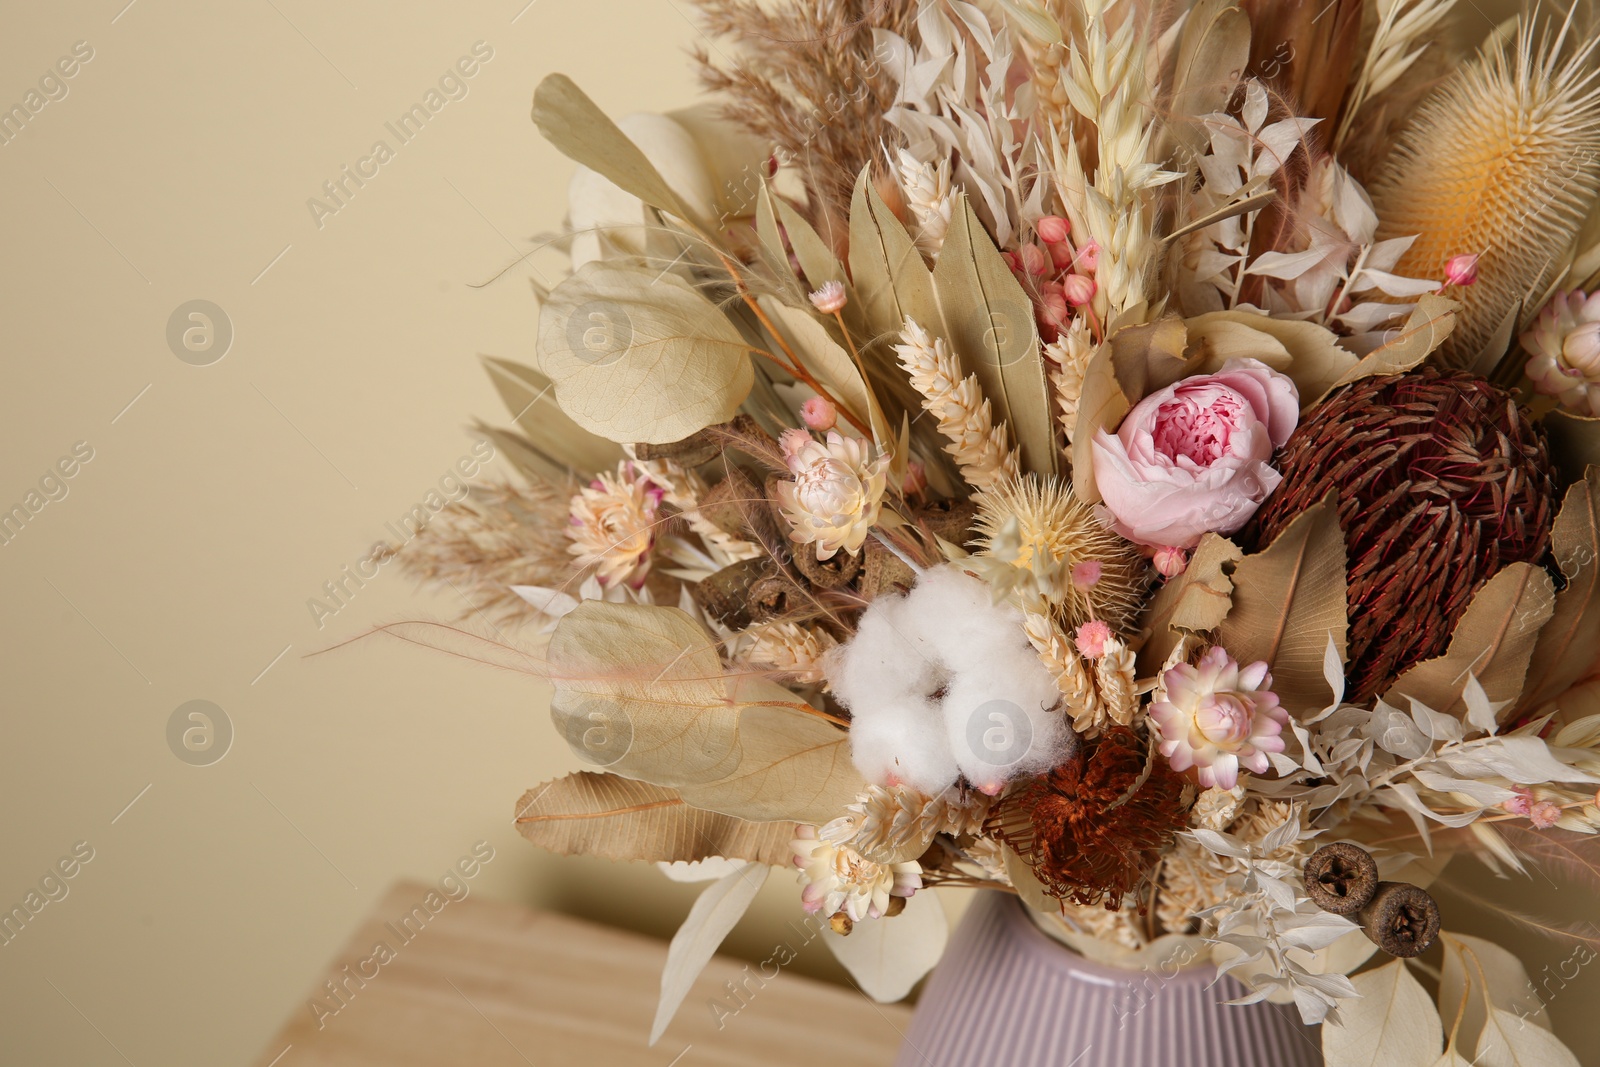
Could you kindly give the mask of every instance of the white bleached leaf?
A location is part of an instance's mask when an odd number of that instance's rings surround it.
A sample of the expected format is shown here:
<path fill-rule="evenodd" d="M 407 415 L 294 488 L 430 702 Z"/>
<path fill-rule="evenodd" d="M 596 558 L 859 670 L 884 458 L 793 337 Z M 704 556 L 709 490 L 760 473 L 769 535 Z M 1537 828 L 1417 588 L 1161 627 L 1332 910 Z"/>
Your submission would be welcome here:
<path fill-rule="evenodd" d="M 1311 914 L 1299 915 L 1282 920 L 1278 923 L 1280 941 L 1290 946 L 1314 952 L 1328 947 L 1359 927 L 1347 917 L 1319 910 Z"/>
<path fill-rule="evenodd" d="M 718 856 L 713 856 L 702 860 L 687 862 L 673 862 L 657 861 L 656 866 L 669 880 L 682 883 L 698 883 L 719 880 L 739 870 L 744 866 L 743 862 Z"/>
<path fill-rule="evenodd" d="M 1473 1061 L 1474 1067 L 1580 1067 L 1579 1061 L 1571 1050 L 1552 1033 L 1537 1026 L 1531 1025 L 1516 1014 L 1502 1009 L 1495 1009 L 1485 1024 L 1479 1039 Z"/>
<path fill-rule="evenodd" d="M 1505 705 L 1490 700 L 1475 675 L 1470 675 L 1462 694 L 1466 708 L 1467 722 L 1478 730 L 1491 735 L 1498 731 L 1498 713 Z"/>
<path fill-rule="evenodd" d="M 1286 280 L 1297 278 L 1325 258 L 1323 250 L 1314 248 L 1303 252 L 1287 253 L 1272 251 L 1265 252 L 1256 257 L 1245 270 L 1246 274 L 1266 276 Z"/>
<path fill-rule="evenodd" d="M 1549 1029 L 1550 1024 L 1544 1006 L 1534 993 L 1521 960 L 1500 946 L 1480 938 L 1448 932 L 1441 933 L 1444 957 L 1440 988 L 1440 1000 L 1446 1023 L 1460 1048 L 1473 1048 L 1493 1011 L 1505 1011 L 1512 1014 L 1520 1024 Z"/>
<path fill-rule="evenodd" d="M 512 591 L 542 614 L 553 620 L 562 618 L 579 605 L 580 601 L 564 591 L 544 587 L 523 585 L 510 587 Z"/>
<path fill-rule="evenodd" d="M 908 898 L 905 908 L 898 916 L 864 920 L 855 924 L 850 934 L 841 936 L 828 929 L 823 932 L 824 941 L 866 994 L 879 1003 L 889 1003 L 903 999 L 923 976 L 938 962 L 944 951 L 948 937 L 948 922 L 942 905 L 933 891 L 925 889 Z"/>
<path fill-rule="evenodd" d="M 697 899 L 685 921 L 672 940 L 662 978 L 660 999 L 649 1042 L 653 1046 L 668 1025 L 701 972 L 749 906 L 771 870 L 764 864 L 751 863 L 742 865 L 707 888 Z"/>
<path fill-rule="evenodd" d="M 1517 784 L 1532 785 L 1554 782 L 1589 783 L 1600 781 L 1596 776 L 1557 760 L 1544 740 L 1531 736 L 1514 736 L 1487 739 L 1453 752 L 1441 754 L 1440 761 L 1464 777 L 1483 777 L 1497 774 Z"/>
<path fill-rule="evenodd" d="M 1443 1049 L 1443 1029 L 1439 1014 L 1427 993 L 1410 973 L 1404 961 L 1398 959 L 1358 975 L 1352 981 L 1361 998 L 1342 1006 L 1339 1025 L 1325 1025 L 1322 1034 L 1324 1056 L 1331 1067 L 1349 1064 L 1381 1064 L 1385 1067 L 1432 1067 Z"/>
<path fill-rule="evenodd" d="M 1204 828 L 1196 828 L 1189 832 L 1207 849 L 1217 854 L 1233 858 L 1249 858 L 1249 849 L 1239 839 L 1229 834 Z"/>

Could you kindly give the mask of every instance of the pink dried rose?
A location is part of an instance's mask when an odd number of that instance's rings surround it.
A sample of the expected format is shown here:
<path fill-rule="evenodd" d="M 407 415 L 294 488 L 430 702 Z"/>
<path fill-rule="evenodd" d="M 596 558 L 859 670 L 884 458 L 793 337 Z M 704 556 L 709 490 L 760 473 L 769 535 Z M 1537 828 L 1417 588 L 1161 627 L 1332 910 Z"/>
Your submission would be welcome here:
<path fill-rule="evenodd" d="M 1286 746 L 1281 735 L 1289 717 L 1270 688 L 1272 681 L 1266 662 L 1256 662 L 1242 668 L 1222 647 L 1208 649 L 1197 665 L 1179 663 L 1163 674 L 1164 698 L 1151 702 L 1149 714 L 1159 740 L 1159 749 L 1176 772 L 1193 769 L 1200 785 L 1207 788 L 1233 789 L 1241 767 L 1259 774 L 1270 769 L 1269 753 L 1282 752 Z"/>
<path fill-rule="evenodd" d="M 1286 442 L 1299 420 L 1298 392 L 1292 380 L 1255 359 L 1232 359 L 1218 373 L 1187 378 L 1143 398 L 1125 417 L 1115 435 L 1099 430 L 1092 443 L 1095 479 L 1115 531 L 1130 540 L 1157 548 L 1193 548 L 1205 532 L 1231 534 L 1244 526 L 1282 478 L 1270 464 L 1274 451 Z"/>

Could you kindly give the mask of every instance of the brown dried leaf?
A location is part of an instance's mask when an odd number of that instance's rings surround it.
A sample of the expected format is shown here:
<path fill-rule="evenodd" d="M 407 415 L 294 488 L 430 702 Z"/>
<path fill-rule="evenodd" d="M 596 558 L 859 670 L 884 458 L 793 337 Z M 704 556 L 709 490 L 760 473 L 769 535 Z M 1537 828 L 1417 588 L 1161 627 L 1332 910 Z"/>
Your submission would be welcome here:
<path fill-rule="evenodd" d="M 1324 707 L 1330 694 L 1322 671 L 1330 636 L 1341 659 L 1346 654 L 1346 562 L 1344 541 L 1333 500 L 1326 499 L 1299 515 L 1265 550 L 1238 560 L 1232 569 L 1233 606 L 1217 629 L 1217 641 L 1241 664 L 1263 659 L 1270 664 L 1274 690 L 1290 713 Z"/>
<path fill-rule="evenodd" d="M 1230 566 L 1242 558 L 1242 551 L 1230 540 L 1214 533 L 1207 533 L 1198 544 L 1184 573 L 1168 581 L 1156 594 L 1142 618 L 1152 633 L 1139 653 L 1138 669 L 1141 677 L 1152 677 L 1162 666 L 1184 634 L 1210 631 L 1221 625 L 1232 607 L 1233 583 L 1228 572 Z"/>
<path fill-rule="evenodd" d="M 1228 359 L 1244 357 L 1257 359 L 1294 381 L 1303 409 L 1324 395 L 1358 365 L 1357 357 L 1338 345 L 1336 334 L 1311 322 L 1270 318 L 1253 312 L 1221 311 L 1189 318 L 1190 355 L 1198 360 L 1188 374 L 1216 373 Z"/>
<path fill-rule="evenodd" d="M 1207 139 L 1205 130 L 1197 120 L 1204 116 L 1224 109 L 1249 61 L 1251 42 L 1251 22 L 1239 7 L 1230 5 L 1228 0 L 1198 0 L 1188 13 L 1179 42 L 1172 82 L 1173 88 L 1169 119 L 1165 125 L 1169 139 L 1182 145 L 1192 157 L 1203 153 Z"/>
<path fill-rule="evenodd" d="M 1523 708 L 1535 708 L 1600 670 L 1600 467 L 1588 467 L 1586 478 L 1570 487 L 1552 530 L 1552 551 L 1568 586 L 1556 594 L 1552 618 L 1540 631 L 1527 672 L 1532 681 L 1522 699 Z"/>
<path fill-rule="evenodd" d="M 1541 424 L 1549 437 L 1550 453 L 1565 478 L 1571 482 L 1583 479 L 1588 468 L 1600 465 L 1600 418 L 1584 417 L 1556 409 L 1546 415 Z"/>
<path fill-rule="evenodd" d="M 1453 631 L 1446 654 L 1420 663 L 1405 671 L 1382 697 L 1391 705 L 1406 708 L 1405 698 L 1412 697 L 1436 711 L 1465 718 L 1466 708 L 1462 693 L 1470 674 L 1476 677 L 1491 701 L 1515 701 L 1520 696 L 1540 631 L 1552 615 L 1554 600 L 1553 582 L 1541 568 L 1520 562 L 1508 565 L 1480 588 Z"/>
<path fill-rule="evenodd" d="M 676 791 L 615 775 L 584 771 L 565 776 L 528 790 L 517 804 L 516 824 L 520 833 L 533 844 L 562 855 L 591 855 L 614 860 L 640 860 L 656 862 L 698 861 L 713 856 L 753 861 L 775 866 L 788 866 L 791 861 L 790 842 L 794 835 L 794 822 L 752 822 L 689 806 Z"/>
<path fill-rule="evenodd" d="M 1113 370 L 1123 394 L 1133 403 L 1155 391 L 1172 384 L 1193 372 L 1190 362 L 1184 355 L 1187 344 L 1188 333 L 1184 320 L 1175 316 L 1169 316 L 1150 323 L 1127 327 L 1117 331 L 1109 339 Z"/>
<path fill-rule="evenodd" d="M 1096 485 L 1093 468 L 1092 440 L 1102 428 L 1112 433 L 1133 406 L 1119 385 L 1114 369 L 1111 344 L 1103 344 L 1092 355 L 1087 367 L 1081 392 L 1078 419 L 1071 448 L 1073 490 L 1076 495 L 1087 504 L 1095 504 L 1103 499 Z"/>

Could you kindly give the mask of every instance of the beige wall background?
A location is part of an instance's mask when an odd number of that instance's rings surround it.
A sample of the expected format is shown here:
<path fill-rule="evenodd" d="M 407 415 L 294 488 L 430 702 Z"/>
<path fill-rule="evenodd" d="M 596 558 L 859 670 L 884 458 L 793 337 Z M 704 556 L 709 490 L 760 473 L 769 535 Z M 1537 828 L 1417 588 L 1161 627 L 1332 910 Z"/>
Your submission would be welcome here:
<path fill-rule="evenodd" d="M 566 70 L 611 113 L 682 106 L 695 92 L 681 49 L 696 38 L 681 0 L 473 0 L 445 5 L 293 0 L 99 0 L 78 4 L 6 6 L 0 38 L 0 106 L 20 103 L 79 41 L 94 54 L 0 151 L 6 251 L 0 270 L 7 375 L 0 396 L 0 510 L 24 503 L 57 461 L 83 441 L 94 454 L 0 551 L 0 595 L 7 607 L 0 783 L 4 812 L 0 909 L 16 905 L 81 841 L 92 858 L 0 954 L 0 1062 L 31 1065 L 220 1064 L 252 1061 L 288 1013 L 304 1011 L 310 981 L 388 884 L 401 877 L 435 880 L 483 839 L 496 850 L 471 890 L 669 935 L 695 894 L 645 868 L 544 856 L 515 837 L 509 813 L 522 789 L 577 766 L 550 726 L 539 682 L 373 637 L 313 656 L 389 620 L 452 617 L 462 604 L 417 593 L 408 579 L 386 568 L 319 628 L 307 606 L 470 450 L 469 418 L 504 416 L 475 359 L 480 353 L 530 361 L 536 313 L 527 280 L 559 278 L 559 256 L 518 261 L 536 234 L 559 225 L 570 165 L 539 140 L 527 116 L 533 85 L 551 69 Z M 189 700 L 214 702 L 234 732 L 226 757 L 205 767 L 183 762 L 168 744 L 168 719 Z M 198 298 L 221 307 L 234 333 L 224 356 L 203 367 L 179 360 L 166 339 L 173 311 Z M 491 57 L 408 144 L 385 130 L 479 42 Z M 760 960 L 798 911 L 792 884 L 775 878 L 728 947 Z M 383 139 L 395 155 L 319 225 L 306 203 Z M 1554 996 L 1553 1012 L 1574 1035 L 1600 987 L 1590 968 Z M 1581 919 L 1596 902 L 1539 884 L 1521 902 Z M 838 973 L 817 947 L 797 969 Z M 1566 959 L 1568 949 L 1539 946 L 1539 963 Z"/>

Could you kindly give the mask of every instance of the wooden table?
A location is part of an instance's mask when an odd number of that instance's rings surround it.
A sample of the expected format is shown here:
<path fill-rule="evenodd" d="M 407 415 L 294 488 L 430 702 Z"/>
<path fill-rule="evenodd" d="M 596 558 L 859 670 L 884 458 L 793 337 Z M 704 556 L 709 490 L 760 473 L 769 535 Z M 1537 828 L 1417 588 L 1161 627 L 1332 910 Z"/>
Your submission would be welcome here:
<path fill-rule="evenodd" d="M 743 962 L 717 956 L 703 973 L 672 1024 L 654 1049 L 646 1044 L 657 1001 L 666 943 L 628 932 L 475 897 L 449 903 L 430 918 L 425 908 L 402 929 L 401 920 L 424 902 L 433 887 L 402 882 L 386 895 L 263 1052 L 256 1067 L 419 1067 L 423 1065 L 533 1067 L 576 1064 L 586 1067 L 748 1067 L 752 1065 L 890 1065 L 911 1014 L 906 1006 L 874 1004 L 860 993 L 785 972 L 758 988 Z M 750 991 L 736 1015 L 725 983 L 743 980 Z M 342 983 L 337 999 L 323 981 Z M 380 941 L 390 953 L 373 952 Z M 714 1013 L 712 1000 L 726 1007 Z"/>

